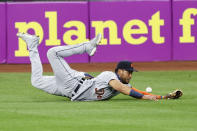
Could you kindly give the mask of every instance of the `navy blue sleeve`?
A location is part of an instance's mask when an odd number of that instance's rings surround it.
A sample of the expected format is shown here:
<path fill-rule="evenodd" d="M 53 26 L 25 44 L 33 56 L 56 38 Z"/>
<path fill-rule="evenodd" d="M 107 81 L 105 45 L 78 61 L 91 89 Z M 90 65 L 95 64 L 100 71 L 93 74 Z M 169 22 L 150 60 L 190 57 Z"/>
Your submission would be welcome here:
<path fill-rule="evenodd" d="M 140 93 L 135 91 L 136 90 L 131 89 L 130 94 L 129 95 L 135 98 L 141 99 L 144 95 Z"/>

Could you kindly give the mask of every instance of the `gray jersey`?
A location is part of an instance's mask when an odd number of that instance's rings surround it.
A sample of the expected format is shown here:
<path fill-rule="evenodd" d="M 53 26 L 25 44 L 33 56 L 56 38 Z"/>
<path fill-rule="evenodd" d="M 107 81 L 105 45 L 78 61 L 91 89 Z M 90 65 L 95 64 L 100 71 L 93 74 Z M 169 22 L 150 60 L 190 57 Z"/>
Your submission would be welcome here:
<path fill-rule="evenodd" d="M 104 71 L 106 72 L 103 72 L 99 75 L 93 79 L 86 81 L 91 81 L 89 86 L 87 86 L 87 83 L 85 83 L 79 88 L 83 88 L 72 98 L 72 101 L 87 101 L 104 100 L 109 99 L 119 94 L 119 92 L 113 89 L 109 84 L 110 80 L 119 80 L 117 76 L 114 72 L 108 71 Z"/>

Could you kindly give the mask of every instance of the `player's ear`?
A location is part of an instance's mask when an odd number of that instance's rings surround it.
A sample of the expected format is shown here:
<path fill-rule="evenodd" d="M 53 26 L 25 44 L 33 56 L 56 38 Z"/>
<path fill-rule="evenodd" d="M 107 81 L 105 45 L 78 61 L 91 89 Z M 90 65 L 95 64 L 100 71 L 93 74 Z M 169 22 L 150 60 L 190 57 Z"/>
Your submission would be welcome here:
<path fill-rule="evenodd" d="M 117 74 L 120 74 L 118 75 L 122 74 L 123 70 L 122 69 L 118 69 Z"/>

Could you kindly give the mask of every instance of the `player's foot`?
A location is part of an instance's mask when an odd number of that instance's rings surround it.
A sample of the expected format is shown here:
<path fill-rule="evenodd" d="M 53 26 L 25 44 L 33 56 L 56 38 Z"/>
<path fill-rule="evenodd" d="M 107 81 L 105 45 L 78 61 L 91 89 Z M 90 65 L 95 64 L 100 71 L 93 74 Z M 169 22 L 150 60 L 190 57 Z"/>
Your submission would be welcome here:
<path fill-rule="evenodd" d="M 31 35 L 27 33 L 17 33 L 17 36 L 25 41 L 27 45 L 29 50 L 33 50 L 38 48 L 37 47 L 39 43 L 39 37 L 35 35 Z"/>
<path fill-rule="evenodd" d="M 95 38 L 90 41 L 86 47 L 86 52 L 90 55 L 88 56 L 93 56 L 96 51 L 97 46 L 100 42 L 102 37 L 100 33 L 95 37 Z"/>

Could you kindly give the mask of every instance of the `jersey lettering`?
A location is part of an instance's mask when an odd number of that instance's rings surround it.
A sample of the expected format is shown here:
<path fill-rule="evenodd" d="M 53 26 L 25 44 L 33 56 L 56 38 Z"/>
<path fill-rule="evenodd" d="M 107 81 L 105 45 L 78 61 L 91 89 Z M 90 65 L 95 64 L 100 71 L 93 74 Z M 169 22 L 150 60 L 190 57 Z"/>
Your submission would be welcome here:
<path fill-rule="evenodd" d="M 103 88 L 98 90 L 99 89 L 95 88 L 95 94 L 97 94 L 97 99 L 101 100 L 104 93 L 104 89 Z"/>

